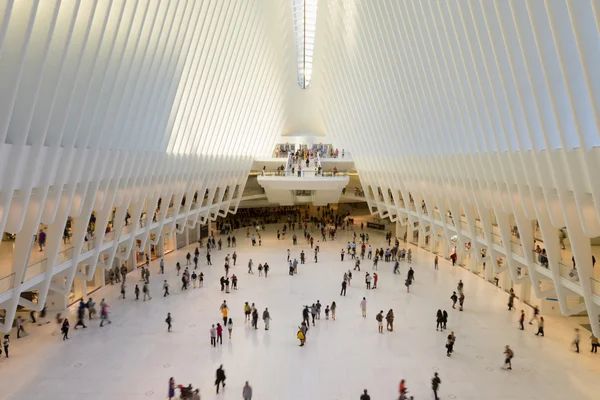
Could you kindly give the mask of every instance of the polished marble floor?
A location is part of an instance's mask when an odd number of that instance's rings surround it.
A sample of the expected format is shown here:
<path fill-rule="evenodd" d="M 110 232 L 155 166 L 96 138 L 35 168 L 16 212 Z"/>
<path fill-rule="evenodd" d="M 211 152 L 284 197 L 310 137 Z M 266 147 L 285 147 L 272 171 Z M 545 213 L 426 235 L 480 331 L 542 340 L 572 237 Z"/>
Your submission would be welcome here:
<path fill-rule="evenodd" d="M 18 340 L 12 335 L 11 359 L 0 359 L 0 399 L 167 399 L 167 380 L 173 375 L 178 383 L 191 383 L 201 389 L 202 399 L 240 399 L 243 383 L 248 379 L 254 389 L 254 399 L 307 399 L 340 400 L 358 399 L 363 389 L 367 387 L 373 399 L 395 399 L 400 378 L 406 379 L 411 393 L 417 399 L 433 398 L 430 388 L 431 375 L 437 370 L 442 380 L 440 394 L 442 399 L 596 399 L 600 389 L 600 355 L 590 354 L 587 335 L 582 338 L 582 354 L 575 354 L 570 347 L 575 324 L 565 317 L 547 317 L 545 338 L 535 337 L 534 326 L 527 325 L 524 332 L 517 329 L 517 312 L 506 311 L 507 294 L 460 267 L 453 268 L 443 259 L 438 272 L 433 270 L 433 254 L 413 248 L 416 280 L 409 295 L 403 284 L 408 266 L 403 263 L 400 275 L 392 275 L 392 263 L 380 263 L 378 289 L 367 291 L 362 277 L 355 275 L 346 297 L 338 295 L 343 272 L 354 266 L 352 261 L 340 262 L 339 252 L 349 237 L 345 232 L 335 241 L 322 243 L 318 264 L 313 263 L 310 247 L 301 238 L 299 246 L 291 246 L 291 236 L 277 242 L 272 225 L 263 234 L 263 247 L 251 247 L 243 232 L 238 234 L 238 265 L 230 271 L 239 276 L 239 290 L 226 294 L 220 292 L 218 280 L 223 273 L 223 257 L 234 249 L 213 252 L 213 267 L 206 266 L 203 248 L 199 267 L 206 275 L 204 288 L 182 291 L 174 267 L 176 259 L 185 264 L 185 249 L 166 255 L 165 262 L 172 295 L 163 299 L 157 261 L 152 264 L 152 301 L 134 301 L 132 291 L 139 278 L 139 273 L 130 274 L 128 281 L 128 298 L 120 301 L 117 286 L 104 288 L 93 295 L 97 303 L 104 296 L 111 306 L 113 324 L 100 329 L 97 321 L 91 321 L 85 330 L 71 331 L 71 340 L 62 342 L 55 322 L 42 326 L 28 326 L 31 334 Z M 301 306 L 318 300 L 328 305 L 335 300 L 338 306 L 336 321 L 321 319 L 308 334 L 306 347 L 300 348 L 296 336 L 297 326 L 302 321 Z M 222 346 L 210 347 L 209 326 L 222 320 L 218 307 L 225 298 L 230 307 L 234 325 L 232 340 L 225 338 Z M 268 306 L 272 317 L 271 330 L 253 330 L 243 322 L 243 301 L 255 302 L 260 312 Z M 450 314 L 448 328 L 455 331 L 457 338 L 454 356 L 446 358 L 444 346 L 446 334 L 435 331 L 435 313 L 438 308 L 447 309 Z M 376 311 L 394 309 L 396 317 L 394 333 L 377 334 Z M 299 266 L 299 274 L 290 278 L 285 260 L 287 247 L 296 258 L 302 248 L 307 254 L 308 264 Z M 452 310 L 449 298 L 459 278 L 465 283 L 465 312 Z M 256 263 L 267 261 L 272 266 L 268 278 L 248 275 L 246 265 L 250 257 Z M 222 363 L 227 373 L 227 389 L 217 397 L 214 388 L 214 371 Z M 501 370 L 503 347 L 509 343 L 516 353 L 512 371 Z M 363 296 L 368 300 L 368 318 L 362 319 L 359 304 Z M 165 321 L 167 311 L 173 315 L 173 333 L 167 333 Z M 374 245 L 383 245 L 381 234 L 369 230 Z M 371 271 L 371 264 L 365 260 L 362 271 Z M 523 305 L 529 318 L 531 309 Z"/>

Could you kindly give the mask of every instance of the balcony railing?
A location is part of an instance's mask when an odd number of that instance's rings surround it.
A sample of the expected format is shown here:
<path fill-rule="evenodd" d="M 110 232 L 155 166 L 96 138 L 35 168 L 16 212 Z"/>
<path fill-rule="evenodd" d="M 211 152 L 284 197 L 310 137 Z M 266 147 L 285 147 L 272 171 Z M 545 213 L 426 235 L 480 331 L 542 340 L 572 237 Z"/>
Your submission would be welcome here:
<path fill-rule="evenodd" d="M 592 293 L 597 295 L 600 296 L 600 280 L 597 279 L 593 277 L 591 277 L 591 285 Z"/>
<path fill-rule="evenodd" d="M 560 276 L 570 281 L 577 283 L 579 282 L 579 279 L 578 275 L 577 270 L 560 262 L 559 263 L 559 272 Z"/>
<path fill-rule="evenodd" d="M 501 238 L 500 235 L 493 233 L 492 234 L 492 242 L 501 246 L 503 243 Z"/>

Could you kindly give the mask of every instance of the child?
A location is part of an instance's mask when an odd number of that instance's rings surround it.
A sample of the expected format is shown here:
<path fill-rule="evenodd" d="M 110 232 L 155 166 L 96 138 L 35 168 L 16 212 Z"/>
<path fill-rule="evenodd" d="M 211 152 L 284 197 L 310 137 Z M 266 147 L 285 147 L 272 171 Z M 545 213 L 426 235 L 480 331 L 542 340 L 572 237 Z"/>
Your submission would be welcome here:
<path fill-rule="evenodd" d="M 329 318 L 329 314 L 330 310 L 329 305 L 327 305 L 324 311 L 325 311 L 326 320 L 330 319 Z"/>

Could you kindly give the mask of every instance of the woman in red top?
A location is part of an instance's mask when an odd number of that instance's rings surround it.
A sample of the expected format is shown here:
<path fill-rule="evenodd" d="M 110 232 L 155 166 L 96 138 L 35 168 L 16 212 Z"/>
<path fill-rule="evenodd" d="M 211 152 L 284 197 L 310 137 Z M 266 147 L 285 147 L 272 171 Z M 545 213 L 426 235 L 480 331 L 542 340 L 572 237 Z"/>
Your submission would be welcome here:
<path fill-rule="evenodd" d="M 401 396 L 401 398 L 403 398 L 402 396 L 406 394 L 407 392 L 406 384 L 404 379 L 402 379 L 399 386 L 399 392 Z"/>

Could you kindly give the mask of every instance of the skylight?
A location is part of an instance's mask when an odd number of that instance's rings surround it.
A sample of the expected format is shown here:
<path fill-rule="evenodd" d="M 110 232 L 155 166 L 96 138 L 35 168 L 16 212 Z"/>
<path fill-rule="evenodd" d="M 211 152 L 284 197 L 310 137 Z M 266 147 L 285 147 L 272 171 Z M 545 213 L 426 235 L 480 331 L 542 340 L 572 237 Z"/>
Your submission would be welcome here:
<path fill-rule="evenodd" d="M 316 23 L 317 0 L 293 0 L 294 29 L 295 35 L 297 60 L 298 78 L 298 84 L 300 88 L 307 89 L 310 85 L 312 74 L 312 67 L 314 50 Z"/>

